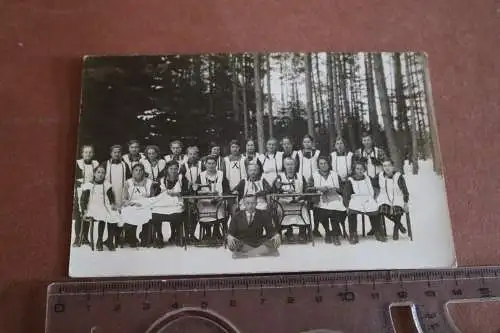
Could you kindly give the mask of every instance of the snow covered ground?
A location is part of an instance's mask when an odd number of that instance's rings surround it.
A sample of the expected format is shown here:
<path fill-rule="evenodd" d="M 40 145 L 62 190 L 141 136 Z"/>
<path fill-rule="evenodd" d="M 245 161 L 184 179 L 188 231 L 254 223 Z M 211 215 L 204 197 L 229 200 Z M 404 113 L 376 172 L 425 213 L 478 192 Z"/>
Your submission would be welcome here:
<path fill-rule="evenodd" d="M 372 238 L 360 238 L 359 244 L 351 245 L 345 240 L 339 247 L 317 240 L 314 247 L 310 244 L 282 245 L 279 250 L 281 256 L 232 260 L 231 252 L 223 248 L 202 248 L 188 247 L 187 251 L 177 247 L 167 247 L 163 249 L 145 248 L 133 249 L 129 248 L 119 249 L 115 252 L 106 251 L 93 253 L 89 247 L 71 248 L 69 271 L 71 277 L 137 276 L 166 275 L 221 274 L 315 271 L 350 270 L 401 269 L 450 267 L 456 264 L 450 221 L 443 177 L 433 174 L 431 161 L 421 161 L 419 174 L 413 176 L 407 164 L 405 176 L 410 193 L 410 211 L 414 240 L 410 241 L 406 235 L 401 234 L 399 241 L 393 241 L 391 237 L 393 223 L 387 221 L 387 230 L 389 234 L 388 243 L 381 243 Z M 168 236 L 168 224 L 164 223 L 164 234 Z M 367 231 L 371 228 L 367 220 Z"/>

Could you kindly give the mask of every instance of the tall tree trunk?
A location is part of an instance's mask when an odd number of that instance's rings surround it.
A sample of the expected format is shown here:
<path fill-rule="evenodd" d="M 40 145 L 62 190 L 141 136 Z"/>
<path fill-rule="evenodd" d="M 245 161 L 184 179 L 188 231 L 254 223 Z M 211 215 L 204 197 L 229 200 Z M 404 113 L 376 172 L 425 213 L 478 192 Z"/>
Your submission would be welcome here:
<path fill-rule="evenodd" d="M 272 103 L 271 82 L 271 71 L 270 58 L 270 54 L 267 54 L 266 64 L 267 78 L 267 102 L 268 110 L 269 132 L 269 137 L 273 137 L 273 116 Z"/>
<path fill-rule="evenodd" d="M 429 136 L 426 129 L 426 124 L 424 114 L 425 95 L 423 89 L 420 84 L 421 80 L 421 71 L 417 67 L 416 53 L 409 57 L 411 58 L 410 67 L 414 78 L 413 82 L 417 91 L 416 105 L 417 109 L 416 111 L 417 117 L 417 124 L 420 146 L 424 160 L 431 155 L 432 159 L 432 145 L 429 139 Z"/>
<path fill-rule="evenodd" d="M 415 99 L 418 97 L 414 94 L 412 92 L 414 88 L 414 82 L 412 72 L 410 66 L 410 58 L 408 54 L 409 53 L 405 53 L 404 58 L 406 72 L 408 80 L 408 88 L 410 92 L 409 96 L 409 100 L 411 116 L 411 134 L 412 160 L 411 158 L 412 166 L 412 172 L 414 175 L 418 173 L 419 166 L 418 165 L 419 152 L 417 140 L 417 121 L 416 116 L 417 112 L 415 103 Z"/>
<path fill-rule="evenodd" d="M 345 119 L 347 119 L 349 148 L 350 147 L 355 150 L 356 144 L 356 139 L 352 124 L 352 111 L 347 92 L 347 68 L 346 63 L 347 57 L 344 54 L 340 60 L 340 67 L 339 76 L 340 88 L 342 95 L 343 104 L 343 108 L 345 113 Z"/>
<path fill-rule="evenodd" d="M 425 96 L 426 100 L 426 110 L 428 118 L 429 124 L 430 139 L 431 149 L 433 157 L 433 161 L 434 171 L 438 174 L 442 174 L 442 168 L 440 147 L 437 134 L 437 127 L 434 110 L 433 100 L 430 79 L 427 57 L 423 55 L 418 55 L 421 62 L 422 74 L 422 83 Z"/>
<path fill-rule="evenodd" d="M 373 69 L 372 54 L 368 52 L 365 57 L 365 62 L 366 82 L 367 90 L 368 106 L 369 116 L 370 130 L 372 134 L 375 143 L 379 146 L 382 142 L 381 141 L 379 129 L 378 118 L 375 95 L 373 77 Z"/>
<path fill-rule="evenodd" d="M 315 127 L 320 124 L 319 109 L 318 96 L 316 84 L 316 80 L 315 75 L 313 70 L 311 73 L 311 81 L 313 96 L 313 101 L 314 101 L 313 105 L 313 109 L 314 121 Z"/>
<path fill-rule="evenodd" d="M 232 56 L 231 54 L 231 65 L 232 79 L 231 77 L 232 85 L 232 100 L 233 114 L 235 122 L 239 123 L 240 118 L 239 99 L 238 75 L 237 64 L 237 56 L 233 54 Z"/>
<path fill-rule="evenodd" d="M 331 54 L 326 53 L 326 65 L 327 79 L 328 101 L 329 105 L 328 110 L 328 124 L 329 146 L 329 150 L 333 151 L 334 147 L 335 133 L 334 121 L 335 105 L 334 99 L 336 94 L 334 81 L 333 74 L 333 68 Z"/>
<path fill-rule="evenodd" d="M 402 162 L 400 153 L 395 139 L 395 135 L 393 127 L 393 121 L 390 106 L 389 98 L 388 98 L 386 81 L 384 71 L 382 56 L 380 53 L 373 54 L 375 78 L 379 96 L 384 126 L 384 130 L 387 140 L 391 158 L 394 161 L 395 167 L 398 171 L 402 171 Z"/>
<path fill-rule="evenodd" d="M 412 138 L 411 136 L 409 122 L 407 114 L 406 103 L 404 92 L 403 77 L 402 70 L 401 53 L 394 53 L 393 58 L 394 58 L 395 76 L 395 91 L 398 129 L 399 133 L 398 137 L 402 139 L 399 145 L 402 154 L 404 158 L 411 149 L 409 149 Z M 412 89 L 409 89 L 410 93 L 413 93 Z M 406 73 L 408 78 L 409 73 Z"/>
<path fill-rule="evenodd" d="M 208 82 L 209 88 L 209 97 L 208 95 L 209 101 L 209 114 L 214 114 L 214 87 L 215 83 L 214 72 L 214 61 L 213 56 L 209 55 L 208 60 L 209 78 Z"/>
<path fill-rule="evenodd" d="M 317 91 L 318 91 L 319 109 L 319 115 L 321 120 L 321 124 L 324 126 L 326 122 L 324 109 L 323 96 L 323 87 L 321 79 L 320 71 L 319 66 L 319 58 L 318 53 L 315 53 L 315 59 L 316 71 L 318 88 Z"/>
<path fill-rule="evenodd" d="M 245 54 L 243 54 L 241 59 L 242 63 L 242 93 L 243 107 L 244 129 L 245 140 L 249 140 L 249 130 L 248 113 L 247 92 L 247 70 Z"/>
<path fill-rule="evenodd" d="M 340 95 L 339 91 L 340 91 L 338 75 L 339 62 L 338 61 L 338 56 L 334 54 L 331 54 L 332 63 L 333 67 L 332 74 L 333 79 L 332 84 L 333 101 L 334 103 L 333 107 L 336 136 L 342 136 L 341 110 L 340 103 Z"/>
<path fill-rule="evenodd" d="M 306 110 L 307 116 L 308 134 L 314 137 L 314 128 L 313 107 L 312 84 L 312 80 L 311 76 L 312 72 L 312 64 L 311 53 L 307 53 L 305 57 L 305 75 L 306 97 Z"/>
<path fill-rule="evenodd" d="M 264 141 L 264 135 L 263 112 L 263 103 L 261 79 L 261 55 L 258 53 L 254 53 L 254 85 L 256 100 L 256 120 L 257 134 L 258 148 L 260 153 L 264 153 L 264 149 L 265 145 Z"/>
<path fill-rule="evenodd" d="M 285 102 L 286 101 L 288 96 L 285 96 L 284 83 L 283 64 L 284 58 L 283 60 L 282 55 L 280 55 L 280 61 L 279 59 L 280 67 L 280 79 L 281 97 L 281 108 L 286 107 Z"/>

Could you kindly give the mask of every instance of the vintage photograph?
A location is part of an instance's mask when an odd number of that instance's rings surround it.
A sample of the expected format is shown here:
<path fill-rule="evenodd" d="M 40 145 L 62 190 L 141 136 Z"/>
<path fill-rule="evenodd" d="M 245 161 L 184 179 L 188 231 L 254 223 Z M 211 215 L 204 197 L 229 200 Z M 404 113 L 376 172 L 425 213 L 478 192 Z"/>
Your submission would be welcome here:
<path fill-rule="evenodd" d="M 416 52 L 372 53 L 320 53 L 263 53 L 124 56 L 86 56 L 83 62 L 82 91 L 73 198 L 72 232 L 69 271 L 70 277 L 185 275 L 350 270 L 440 268 L 456 266 L 452 234 L 426 54 Z"/>

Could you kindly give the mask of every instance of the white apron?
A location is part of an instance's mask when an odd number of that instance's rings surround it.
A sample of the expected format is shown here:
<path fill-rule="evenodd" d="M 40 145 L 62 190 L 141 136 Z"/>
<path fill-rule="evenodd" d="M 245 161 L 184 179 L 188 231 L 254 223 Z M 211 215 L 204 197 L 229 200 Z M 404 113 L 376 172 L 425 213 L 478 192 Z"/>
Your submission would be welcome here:
<path fill-rule="evenodd" d="M 116 223 L 119 221 L 117 212 L 111 210 L 111 204 L 107 195 L 107 191 L 111 188 L 111 184 L 105 181 L 103 184 L 86 183 L 82 185 L 82 192 L 88 190 L 90 191 L 89 199 L 87 209 L 87 217 L 91 218 L 96 221 L 103 221 L 109 223 Z"/>
<path fill-rule="evenodd" d="M 197 203 L 198 212 L 200 213 L 199 221 L 203 223 L 204 222 L 214 222 L 212 221 L 223 219 L 225 215 L 222 204 L 218 209 L 217 204 L 211 204 L 212 199 L 200 199 Z M 223 192 L 222 182 L 224 177 L 222 171 L 217 171 L 217 174 L 214 176 L 209 176 L 206 171 L 205 171 L 200 174 L 201 185 L 210 185 L 210 188 L 206 188 L 204 187 L 199 190 L 199 195 L 203 195 L 203 192 L 207 193 L 208 192 L 222 194 Z M 205 216 L 208 214 L 212 215 L 214 216 Z"/>
<path fill-rule="evenodd" d="M 184 204 L 183 200 L 181 196 L 173 196 L 169 195 L 166 191 L 165 178 L 160 179 L 161 188 L 161 192 L 158 196 L 147 199 L 147 206 L 151 208 L 152 212 L 158 214 L 167 214 L 182 213 L 184 210 Z M 182 186 L 182 176 L 183 175 L 179 174 L 177 182 L 171 190 L 177 192 L 181 192 Z"/>
<path fill-rule="evenodd" d="M 121 209 L 121 215 L 123 222 L 133 225 L 137 226 L 141 226 L 146 223 L 150 221 L 152 216 L 151 208 L 147 206 L 148 201 L 145 199 L 149 197 L 151 190 L 152 182 L 150 179 L 146 179 L 145 185 L 135 185 L 133 179 L 127 179 L 128 189 L 128 193 L 129 201 L 131 202 L 140 204 L 142 206 L 126 206 Z"/>
<path fill-rule="evenodd" d="M 262 179 L 255 181 L 251 181 L 247 179 L 245 182 L 244 191 L 243 196 L 251 195 L 261 191 L 263 190 L 263 183 Z M 267 202 L 265 198 L 265 197 L 261 196 L 257 197 L 257 204 L 256 209 L 263 210 L 267 210 L 268 206 Z M 243 210 L 245 209 L 244 203 L 244 199 L 243 197 L 240 201 L 240 209 Z"/>
<path fill-rule="evenodd" d="M 369 177 L 373 178 L 379 174 L 382 170 L 382 166 L 380 165 L 374 165 L 372 161 L 372 158 L 380 159 L 381 157 L 381 152 L 379 148 L 375 147 L 374 147 L 371 153 L 368 154 L 364 149 L 359 150 L 360 156 L 366 159 L 367 161 L 366 173 Z"/>
<path fill-rule="evenodd" d="M 84 159 L 80 159 L 76 161 L 78 168 L 80 168 L 82 174 L 82 178 L 76 180 L 81 182 L 82 185 L 76 188 L 78 203 L 79 211 L 81 211 L 79 202 L 80 203 L 82 191 L 81 186 L 86 183 L 88 183 L 92 182 L 94 175 L 94 170 L 99 164 L 98 160 L 93 160 L 91 164 L 85 164 L 83 160 Z"/>
<path fill-rule="evenodd" d="M 261 163 L 263 171 L 263 177 L 269 184 L 273 184 L 278 174 L 283 167 L 283 152 L 277 152 L 273 155 L 264 154 L 259 156 L 259 160 Z"/>
<path fill-rule="evenodd" d="M 238 185 L 241 180 L 247 178 L 244 159 L 242 156 L 239 160 L 234 161 L 230 160 L 227 155 L 224 159 L 226 177 L 229 183 L 229 187 L 231 191 Z"/>
<path fill-rule="evenodd" d="M 200 174 L 202 169 L 202 165 L 201 161 L 198 161 L 195 165 L 189 166 L 187 161 L 183 162 L 186 172 L 185 176 L 189 183 L 189 185 L 191 185 L 196 182 L 197 179 Z"/>
<path fill-rule="evenodd" d="M 281 226 L 296 225 L 309 225 L 310 221 L 309 212 L 306 205 L 302 202 L 292 202 L 294 198 L 292 197 L 282 197 L 278 200 L 285 213 L 293 210 L 294 211 L 300 211 L 300 215 L 295 214 L 293 215 L 285 215 L 281 222 Z M 285 172 L 279 173 L 279 176 L 282 184 L 281 189 L 286 192 L 292 191 L 295 193 L 299 194 L 304 192 L 304 185 L 302 177 L 297 175 L 294 179 L 288 179 Z"/>
<path fill-rule="evenodd" d="M 351 173 L 352 163 L 353 152 L 348 152 L 348 153 L 342 156 L 338 156 L 336 151 L 335 153 L 335 151 L 330 154 L 331 158 L 332 167 L 332 171 L 336 172 L 344 182 L 348 177 Z"/>
<path fill-rule="evenodd" d="M 392 207 L 395 206 L 404 207 L 404 196 L 398 184 L 398 181 L 401 176 L 401 173 L 397 172 L 393 175 L 392 179 L 388 178 L 384 176 L 383 171 L 379 175 L 379 180 L 380 192 L 377 198 L 378 205 L 380 206 L 384 204 L 388 205 Z"/>
<path fill-rule="evenodd" d="M 111 161 L 108 161 L 106 171 L 106 175 L 105 180 L 111 184 L 115 197 L 117 207 L 121 207 L 123 195 L 123 189 L 125 184 L 126 178 L 126 163 L 122 161 L 120 163 L 116 164 L 111 163 Z"/>
<path fill-rule="evenodd" d="M 186 162 L 187 161 L 187 157 L 186 155 L 182 155 L 175 159 L 180 165 Z M 167 163 L 173 160 L 174 160 L 174 156 L 172 155 L 165 155 L 164 158 L 165 162 Z"/>
<path fill-rule="evenodd" d="M 134 166 L 143 162 L 145 158 L 145 156 L 143 153 L 139 153 L 139 159 L 137 160 L 132 161 L 129 154 L 125 154 L 122 158 L 124 162 L 125 162 L 128 166 L 131 171 Z"/>
<path fill-rule="evenodd" d="M 151 162 L 149 160 L 145 159 L 140 162 L 144 165 L 146 176 L 153 181 L 158 181 L 161 173 L 164 169 L 166 164 L 165 160 L 161 159 L 157 161 L 156 165 L 153 166 Z"/>
<path fill-rule="evenodd" d="M 320 200 L 315 205 L 316 207 L 329 210 L 341 211 L 345 211 L 346 209 L 343 203 L 342 196 L 337 193 L 329 192 L 321 195 Z M 331 170 L 326 180 L 319 172 L 314 173 L 313 177 L 314 181 L 314 186 L 319 187 L 325 187 L 323 186 L 339 188 L 338 174 Z"/>
<path fill-rule="evenodd" d="M 378 211 L 378 205 L 374 198 L 374 191 L 369 177 L 365 176 L 363 180 L 355 180 L 351 177 L 349 177 L 349 181 L 351 182 L 353 190 L 349 204 L 349 209 L 357 211 L 363 213 L 369 213 Z"/>
<path fill-rule="evenodd" d="M 317 162 L 320 152 L 319 150 L 315 150 L 314 153 L 311 158 L 306 158 L 304 155 L 302 150 L 301 150 L 297 153 L 299 157 L 299 175 L 303 176 L 306 180 L 307 181 L 309 181 L 313 174 L 318 171 Z"/>

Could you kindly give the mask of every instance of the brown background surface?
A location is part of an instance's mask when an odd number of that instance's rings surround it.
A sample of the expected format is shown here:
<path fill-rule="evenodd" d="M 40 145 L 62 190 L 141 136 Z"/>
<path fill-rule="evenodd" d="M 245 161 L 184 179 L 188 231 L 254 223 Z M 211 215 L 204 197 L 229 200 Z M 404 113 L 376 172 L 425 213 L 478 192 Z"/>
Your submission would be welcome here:
<path fill-rule="evenodd" d="M 429 53 L 430 71 L 459 265 L 499 264 L 500 202 L 500 166 L 500 115 L 499 111 L 500 75 L 500 3 L 493 0 L 472 1 L 358 0 L 260 1 L 226 0 L 210 1 L 182 0 L 176 1 L 154 0 L 141 1 L 121 0 L 102 1 L 62 0 L 0 1 L 0 137 L 2 141 L 0 203 L 0 331 L 5 332 L 43 332 L 45 285 L 67 275 L 70 227 L 72 183 L 79 101 L 81 57 L 86 54 L 169 53 L 236 51 L 387 51 L 419 50 Z"/>

